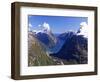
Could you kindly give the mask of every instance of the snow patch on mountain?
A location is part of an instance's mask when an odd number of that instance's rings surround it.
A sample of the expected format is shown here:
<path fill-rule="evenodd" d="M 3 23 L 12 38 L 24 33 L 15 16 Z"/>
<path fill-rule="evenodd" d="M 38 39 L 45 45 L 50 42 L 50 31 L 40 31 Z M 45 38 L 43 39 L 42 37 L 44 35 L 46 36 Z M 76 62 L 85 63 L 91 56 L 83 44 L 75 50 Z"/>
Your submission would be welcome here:
<path fill-rule="evenodd" d="M 83 37 L 87 38 L 88 36 L 88 26 L 86 22 L 81 22 L 80 24 L 80 28 L 77 34 L 78 35 L 83 35 Z"/>

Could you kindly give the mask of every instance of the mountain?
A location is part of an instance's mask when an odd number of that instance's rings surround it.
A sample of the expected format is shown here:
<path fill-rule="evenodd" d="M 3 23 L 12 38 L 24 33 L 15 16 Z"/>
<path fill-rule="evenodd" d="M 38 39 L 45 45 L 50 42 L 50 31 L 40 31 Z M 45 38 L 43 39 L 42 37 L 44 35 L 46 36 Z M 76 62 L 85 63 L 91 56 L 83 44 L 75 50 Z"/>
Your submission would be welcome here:
<path fill-rule="evenodd" d="M 65 41 L 67 38 L 72 37 L 75 33 L 76 32 L 69 31 L 64 33 L 63 33 L 58 36 L 58 38 Z"/>
<path fill-rule="evenodd" d="M 42 32 L 40 32 L 38 33 L 34 36 L 46 46 L 48 47 L 46 48 L 51 48 L 55 46 L 56 43 L 55 40 L 56 39 L 53 34 L 49 34 Z"/>
<path fill-rule="evenodd" d="M 74 32 L 66 32 L 59 35 L 58 38 L 62 40 L 63 42 L 63 43 L 58 52 L 56 53 L 52 53 L 50 54 L 51 56 L 59 58 L 65 61 L 67 61 L 62 63 L 64 63 L 68 62 L 72 64 L 76 63 L 79 64 L 86 64 L 88 60 L 87 55 L 88 57 L 88 37 L 87 30 L 88 28 L 86 27 L 88 27 L 86 23 L 84 22 L 80 24 L 80 28 L 76 33 Z"/>
<path fill-rule="evenodd" d="M 35 37 L 33 32 L 28 32 L 28 66 L 41 66 L 52 65 L 56 65 L 56 63 L 49 55 L 46 50 L 45 46 L 37 39 Z"/>
<path fill-rule="evenodd" d="M 72 36 L 74 33 L 72 32 L 64 32 L 66 33 L 58 34 L 60 35 L 55 38 L 57 38 L 57 42 L 55 46 L 49 50 L 52 52 L 49 54 L 56 53 L 61 49 L 65 42 L 67 38 Z"/>
<path fill-rule="evenodd" d="M 43 29 L 41 30 L 37 30 L 39 31 L 35 30 L 31 31 L 34 33 L 35 38 L 37 38 L 40 42 L 44 44 L 49 52 L 50 52 L 50 49 L 54 47 L 56 45 L 57 41 L 57 39 L 52 32 L 50 27 L 48 23 L 44 23 L 42 26 Z"/>
<path fill-rule="evenodd" d="M 72 63 L 77 63 L 75 62 L 83 64 L 81 63 L 87 63 L 87 50 L 88 52 L 87 47 L 87 39 L 85 38 L 83 38 L 83 36 L 72 35 L 71 37 L 67 37 L 67 40 L 66 38 L 65 42 L 62 47 L 57 53 L 51 54 L 50 55 L 58 58 L 63 59 L 67 61 L 75 61 Z"/>

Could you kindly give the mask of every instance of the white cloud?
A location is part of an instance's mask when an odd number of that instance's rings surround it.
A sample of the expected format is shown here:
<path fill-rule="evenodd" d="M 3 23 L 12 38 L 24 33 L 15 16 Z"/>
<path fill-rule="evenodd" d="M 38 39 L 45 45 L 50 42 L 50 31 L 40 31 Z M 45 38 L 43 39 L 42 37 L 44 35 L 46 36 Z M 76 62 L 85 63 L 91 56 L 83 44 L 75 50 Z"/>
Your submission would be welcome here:
<path fill-rule="evenodd" d="M 48 23 L 44 22 L 43 25 L 44 30 L 46 30 L 50 31 L 50 25 Z"/>
<path fill-rule="evenodd" d="M 31 31 L 32 26 L 33 27 L 31 23 L 29 23 L 28 27 L 28 31 Z"/>
<path fill-rule="evenodd" d="M 40 24 L 36 27 L 38 27 L 38 30 L 35 30 L 34 28 L 33 32 L 37 32 L 35 33 L 42 32 L 47 32 L 47 33 L 51 32 L 50 25 L 46 22 L 42 23 L 44 24 Z M 33 27 L 31 23 L 29 23 L 28 28 L 29 31 L 31 31 Z"/>
<path fill-rule="evenodd" d="M 39 27 L 43 26 L 39 24 L 38 27 Z"/>
<path fill-rule="evenodd" d="M 85 22 L 81 22 L 80 25 L 80 27 L 86 27 L 87 25 L 87 23 Z"/>
<path fill-rule="evenodd" d="M 77 34 L 80 35 L 84 35 L 84 37 L 88 37 L 88 26 L 86 22 L 81 22 L 80 25 L 80 33 Z"/>
<path fill-rule="evenodd" d="M 30 24 L 29 22 L 29 28 L 33 27 L 32 26 L 31 22 Z"/>

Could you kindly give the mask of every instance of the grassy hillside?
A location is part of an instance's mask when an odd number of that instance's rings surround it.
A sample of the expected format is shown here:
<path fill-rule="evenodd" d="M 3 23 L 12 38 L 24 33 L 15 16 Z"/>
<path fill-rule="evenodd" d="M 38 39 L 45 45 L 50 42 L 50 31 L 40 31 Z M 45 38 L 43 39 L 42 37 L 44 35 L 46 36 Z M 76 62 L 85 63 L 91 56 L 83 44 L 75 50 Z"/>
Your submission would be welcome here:
<path fill-rule="evenodd" d="M 45 49 L 45 48 L 35 37 L 30 34 L 29 33 L 28 40 L 29 40 L 28 43 L 28 66 L 42 66 L 53 65 L 57 64 L 52 60 L 54 59 L 51 59 L 51 56 L 50 58 L 48 54 Z"/>

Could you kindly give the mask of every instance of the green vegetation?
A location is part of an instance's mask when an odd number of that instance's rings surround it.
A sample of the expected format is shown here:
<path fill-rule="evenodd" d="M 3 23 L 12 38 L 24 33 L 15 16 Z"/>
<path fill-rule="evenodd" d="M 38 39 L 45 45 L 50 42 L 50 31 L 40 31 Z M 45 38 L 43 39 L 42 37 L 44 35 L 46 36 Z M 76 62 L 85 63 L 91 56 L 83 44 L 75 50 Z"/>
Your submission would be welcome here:
<path fill-rule="evenodd" d="M 28 55 L 28 65 L 31 66 L 42 66 L 53 65 L 57 64 L 52 60 L 54 59 L 51 59 L 51 56 L 50 58 L 44 47 L 38 40 L 37 41 L 35 37 L 34 39 L 30 40 L 33 41 L 31 43 L 31 47 L 29 48 Z"/>

